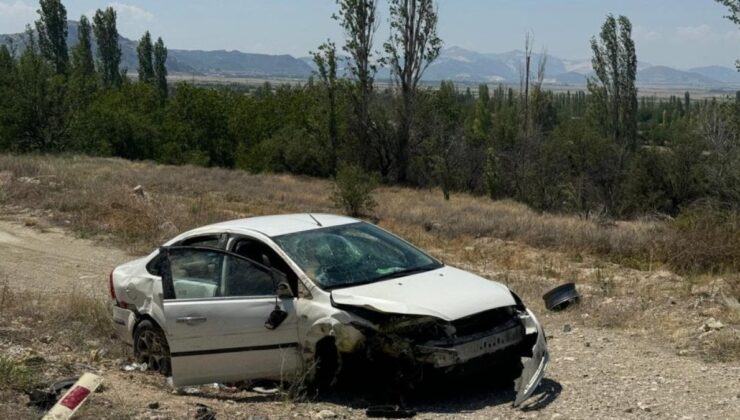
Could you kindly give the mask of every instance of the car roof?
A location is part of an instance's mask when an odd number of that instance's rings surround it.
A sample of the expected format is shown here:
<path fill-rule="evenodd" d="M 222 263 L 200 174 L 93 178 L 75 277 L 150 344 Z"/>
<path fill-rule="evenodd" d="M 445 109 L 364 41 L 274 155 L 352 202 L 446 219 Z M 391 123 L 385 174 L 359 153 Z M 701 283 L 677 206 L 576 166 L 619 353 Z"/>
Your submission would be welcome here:
<path fill-rule="evenodd" d="M 263 216 L 227 221 L 214 224 L 195 229 L 178 236 L 175 240 L 189 237 L 200 234 L 224 232 L 255 231 L 270 237 L 274 237 L 294 233 L 318 229 L 325 227 L 337 226 L 360 222 L 360 220 L 344 216 L 325 214 L 313 214 L 304 213 L 302 214 L 294 214 Z"/>

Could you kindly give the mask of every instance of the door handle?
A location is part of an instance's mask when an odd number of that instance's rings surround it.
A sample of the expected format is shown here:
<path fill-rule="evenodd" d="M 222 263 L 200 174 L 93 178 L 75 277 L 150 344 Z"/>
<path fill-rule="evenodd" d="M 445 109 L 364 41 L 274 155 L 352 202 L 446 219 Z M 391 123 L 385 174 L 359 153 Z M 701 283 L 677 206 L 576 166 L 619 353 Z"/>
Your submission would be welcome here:
<path fill-rule="evenodd" d="M 201 316 L 188 316 L 184 317 L 176 318 L 176 322 L 179 323 L 184 323 L 188 325 L 195 325 L 199 323 L 205 322 L 208 318 Z"/>

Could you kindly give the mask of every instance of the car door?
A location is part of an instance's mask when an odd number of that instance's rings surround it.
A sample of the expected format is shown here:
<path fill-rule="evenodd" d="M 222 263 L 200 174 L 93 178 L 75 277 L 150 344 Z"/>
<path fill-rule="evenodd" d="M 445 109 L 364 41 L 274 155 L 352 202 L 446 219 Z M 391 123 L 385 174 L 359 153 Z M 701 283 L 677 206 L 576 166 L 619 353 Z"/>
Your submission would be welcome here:
<path fill-rule="evenodd" d="M 165 332 L 170 348 L 174 386 L 180 386 L 219 382 L 231 382 L 254 379 L 289 379 L 299 366 L 297 320 L 294 301 L 290 299 L 278 299 L 275 294 L 275 276 L 268 267 L 225 250 L 201 247 L 176 246 L 162 249 L 167 256 L 162 276 L 164 297 Z M 266 322 L 276 308 L 288 314 L 282 323 L 274 329 L 265 328 Z"/>

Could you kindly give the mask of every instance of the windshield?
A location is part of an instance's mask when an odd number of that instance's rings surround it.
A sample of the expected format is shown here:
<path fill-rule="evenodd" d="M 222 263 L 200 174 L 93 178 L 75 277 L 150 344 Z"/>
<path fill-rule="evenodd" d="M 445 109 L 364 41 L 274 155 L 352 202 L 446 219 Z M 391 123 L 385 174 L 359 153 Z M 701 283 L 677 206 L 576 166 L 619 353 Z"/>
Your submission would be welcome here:
<path fill-rule="evenodd" d="M 296 233 L 275 237 L 274 241 L 298 264 L 305 273 L 324 289 L 329 289 L 359 285 L 436 269 L 442 266 L 439 262 L 397 237 L 368 223 L 351 224 Z"/>

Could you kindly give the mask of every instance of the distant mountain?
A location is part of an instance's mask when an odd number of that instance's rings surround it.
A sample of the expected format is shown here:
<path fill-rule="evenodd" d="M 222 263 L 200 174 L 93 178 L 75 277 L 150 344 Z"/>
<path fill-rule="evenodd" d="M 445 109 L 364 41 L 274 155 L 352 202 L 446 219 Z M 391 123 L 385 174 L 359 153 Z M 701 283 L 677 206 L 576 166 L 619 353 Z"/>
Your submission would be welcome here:
<path fill-rule="evenodd" d="M 735 84 L 740 84 L 740 72 L 736 69 L 719 66 L 708 66 L 706 67 L 702 67 L 690 69 L 689 72 L 695 73 L 724 83 Z"/>
<path fill-rule="evenodd" d="M 229 77 L 284 77 L 307 78 L 312 72 L 312 68 L 302 61 L 287 55 L 273 55 L 244 53 L 237 51 L 202 51 L 170 49 L 168 53 L 167 67 L 170 74 L 205 75 Z M 122 52 L 122 68 L 127 68 L 129 72 L 135 72 L 138 67 L 138 61 L 136 51 L 137 42 L 121 36 L 119 42 Z M 25 34 L 0 35 L 0 45 L 12 43 L 19 52 L 23 50 Z M 68 44 L 70 48 L 78 43 L 77 34 L 78 23 L 74 21 L 68 21 Z"/>
<path fill-rule="evenodd" d="M 638 72 L 638 83 L 644 85 L 660 85 L 683 86 L 716 86 L 723 83 L 716 80 L 697 73 L 682 71 L 664 66 L 652 66 Z"/>
<path fill-rule="evenodd" d="M 206 51 L 170 49 L 167 65 L 170 74 L 204 75 L 222 77 L 308 78 L 316 69 L 312 57 L 295 58 L 289 55 L 250 54 L 237 51 Z M 435 82 L 442 80 L 472 83 L 501 83 L 518 84 L 525 55 L 520 49 L 502 53 L 481 53 L 454 46 L 442 50 L 438 59 L 429 66 L 424 75 L 424 81 Z M 740 88 L 740 74 L 731 68 L 716 66 L 702 67 L 684 71 L 662 66 L 654 66 L 645 62 L 638 62 L 638 84 L 645 86 L 697 87 L 720 88 Z M 591 60 L 570 60 L 548 55 L 545 68 L 545 84 L 584 86 L 587 78 L 593 75 Z M 133 72 L 137 70 L 136 41 L 121 37 L 120 42 L 122 50 L 122 66 Z M 13 43 L 20 51 L 23 47 L 24 35 L 20 34 L 0 35 L 0 44 Z M 70 21 L 68 43 L 71 47 L 77 43 L 77 22 Z M 379 81 L 388 80 L 391 74 L 387 68 L 381 68 L 375 78 Z M 536 77 L 537 66 L 542 57 L 539 53 L 532 56 L 532 77 Z M 338 73 L 345 76 L 348 58 L 340 56 Z"/>

